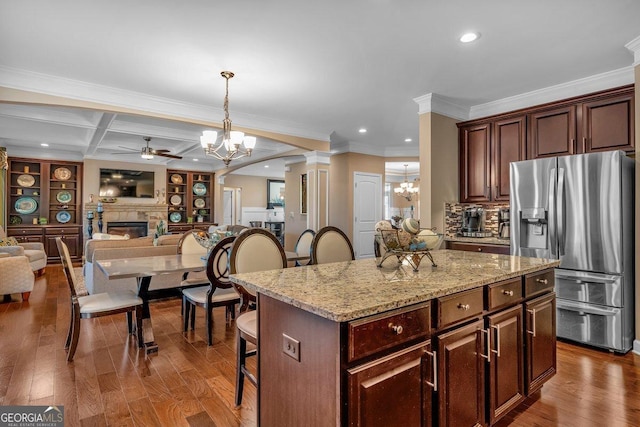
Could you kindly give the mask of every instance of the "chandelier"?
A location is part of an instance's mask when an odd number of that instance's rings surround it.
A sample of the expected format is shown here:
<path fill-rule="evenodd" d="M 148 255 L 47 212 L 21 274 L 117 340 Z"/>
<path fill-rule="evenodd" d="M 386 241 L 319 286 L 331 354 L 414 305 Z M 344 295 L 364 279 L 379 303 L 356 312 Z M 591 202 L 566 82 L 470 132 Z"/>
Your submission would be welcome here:
<path fill-rule="evenodd" d="M 223 131 L 222 140 L 216 145 L 218 135 L 216 131 L 205 130 L 200 138 L 201 144 L 206 155 L 210 156 L 223 161 L 226 166 L 234 159 L 238 159 L 246 156 L 250 156 L 256 144 L 256 137 L 250 136 L 245 136 L 244 132 L 236 131 L 231 131 L 231 120 L 229 119 L 228 104 L 228 91 L 229 79 L 234 78 L 234 73 L 230 71 L 222 71 L 220 75 L 226 79 L 226 91 L 223 105 L 225 116 L 223 123 Z"/>
<path fill-rule="evenodd" d="M 407 201 L 411 201 L 413 195 L 418 193 L 419 189 L 418 187 L 414 187 L 412 182 L 408 182 L 408 171 L 407 173 L 408 164 L 405 164 L 405 181 L 399 185 L 399 187 L 394 188 L 394 193 L 402 197 L 406 198 Z"/>

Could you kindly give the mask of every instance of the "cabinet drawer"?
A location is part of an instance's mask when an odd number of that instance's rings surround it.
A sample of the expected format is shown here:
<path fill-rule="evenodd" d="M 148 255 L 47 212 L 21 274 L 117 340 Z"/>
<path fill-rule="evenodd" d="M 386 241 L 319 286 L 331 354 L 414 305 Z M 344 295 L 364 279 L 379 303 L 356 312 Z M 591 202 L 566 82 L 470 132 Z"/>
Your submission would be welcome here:
<path fill-rule="evenodd" d="M 550 269 L 530 274 L 525 276 L 525 298 L 531 297 L 531 296 L 543 293 L 552 291 L 554 287 L 554 269 Z"/>
<path fill-rule="evenodd" d="M 522 282 L 520 277 L 508 280 L 488 285 L 487 288 L 487 292 L 488 310 L 491 311 L 497 308 L 518 303 L 522 297 Z"/>
<path fill-rule="evenodd" d="M 437 299 L 438 309 L 438 323 L 437 328 L 440 329 L 462 320 L 480 315 L 483 311 L 483 287 L 470 290 L 443 297 Z"/>
<path fill-rule="evenodd" d="M 501 254 L 509 255 L 510 251 L 510 247 L 506 245 L 488 245 L 484 244 L 464 243 L 447 241 L 446 245 L 447 249 L 467 251 L 488 253 Z"/>
<path fill-rule="evenodd" d="M 348 327 L 348 361 L 351 362 L 415 339 L 421 337 L 427 337 L 431 330 L 431 315 L 430 302 L 374 316 L 349 322 Z"/>
<path fill-rule="evenodd" d="M 7 233 L 10 236 L 14 236 L 35 235 L 42 235 L 42 229 L 40 228 L 8 228 Z"/>
<path fill-rule="evenodd" d="M 67 227 L 65 228 L 61 227 L 58 227 L 54 228 L 49 228 L 45 229 L 45 234 L 50 235 L 56 235 L 75 234 L 73 235 L 79 234 L 79 229 L 76 227 Z"/>

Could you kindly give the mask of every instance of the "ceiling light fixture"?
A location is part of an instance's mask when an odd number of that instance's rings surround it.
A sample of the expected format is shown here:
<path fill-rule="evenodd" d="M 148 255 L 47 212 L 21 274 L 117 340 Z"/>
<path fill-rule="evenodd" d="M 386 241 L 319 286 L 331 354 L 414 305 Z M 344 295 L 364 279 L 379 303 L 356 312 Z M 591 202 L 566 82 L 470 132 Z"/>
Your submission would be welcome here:
<path fill-rule="evenodd" d="M 407 201 L 411 201 L 413 195 L 418 193 L 419 189 L 418 187 L 414 187 L 412 182 L 408 182 L 408 173 L 407 169 L 409 164 L 405 164 L 405 181 L 399 185 L 399 187 L 394 188 L 394 193 L 402 197 L 406 198 Z"/>
<path fill-rule="evenodd" d="M 50 145 L 47 143 L 41 143 L 40 145 L 43 147 L 47 147 Z"/>
<path fill-rule="evenodd" d="M 404 142 L 408 142 L 406 143 L 411 142 L 412 142 L 412 139 L 410 138 L 405 138 Z"/>
<path fill-rule="evenodd" d="M 366 133 L 367 131 L 368 130 L 364 128 L 360 128 L 359 131 L 359 133 Z"/>
<path fill-rule="evenodd" d="M 225 116 L 223 123 L 223 130 L 222 141 L 216 146 L 217 135 L 217 131 L 204 131 L 200 139 L 203 148 L 206 155 L 210 156 L 223 161 L 226 166 L 234 159 L 238 159 L 245 156 L 250 156 L 256 144 L 256 137 L 250 136 L 245 136 L 244 132 L 236 131 L 231 131 L 231 120 L 229 119 L 228 104 L 228 87 L 229 79 L 234 78 L 234 73 L 230 71 L 222 71 L 221 76 L 226 79 L 226 91 L 223 105 Z"/>
<path fill-rule="evenodd" d="M 472 42 L 478 39 L 479 37 L 479 33 L 470 32 L 462 35 L 459 40 L 463 43 L 467 43 Z"/>

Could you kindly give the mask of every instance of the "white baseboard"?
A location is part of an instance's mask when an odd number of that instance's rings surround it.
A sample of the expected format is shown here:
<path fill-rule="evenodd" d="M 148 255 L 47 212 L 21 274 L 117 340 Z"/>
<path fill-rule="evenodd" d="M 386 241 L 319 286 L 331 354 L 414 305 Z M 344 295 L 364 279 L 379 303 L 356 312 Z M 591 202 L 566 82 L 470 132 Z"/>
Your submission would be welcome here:
<path fill-rule="evenodd" d="M 640 339 L 635 339 L 633 343 L 633 348 L 632 350 L 634 354 L 640 355 Z"/>

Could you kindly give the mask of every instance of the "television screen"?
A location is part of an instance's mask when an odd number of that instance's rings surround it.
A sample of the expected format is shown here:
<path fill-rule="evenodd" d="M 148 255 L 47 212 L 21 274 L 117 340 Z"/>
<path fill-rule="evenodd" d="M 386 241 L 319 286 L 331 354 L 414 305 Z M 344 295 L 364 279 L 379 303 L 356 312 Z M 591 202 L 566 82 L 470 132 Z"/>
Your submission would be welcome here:
<path fill-rule="evenodd" d="M 154 172 L 117 169 L 104 169 L 100 168 L 100 180 L 99 197 L 129 197 L 150 198 L 154 198 Z"/>

